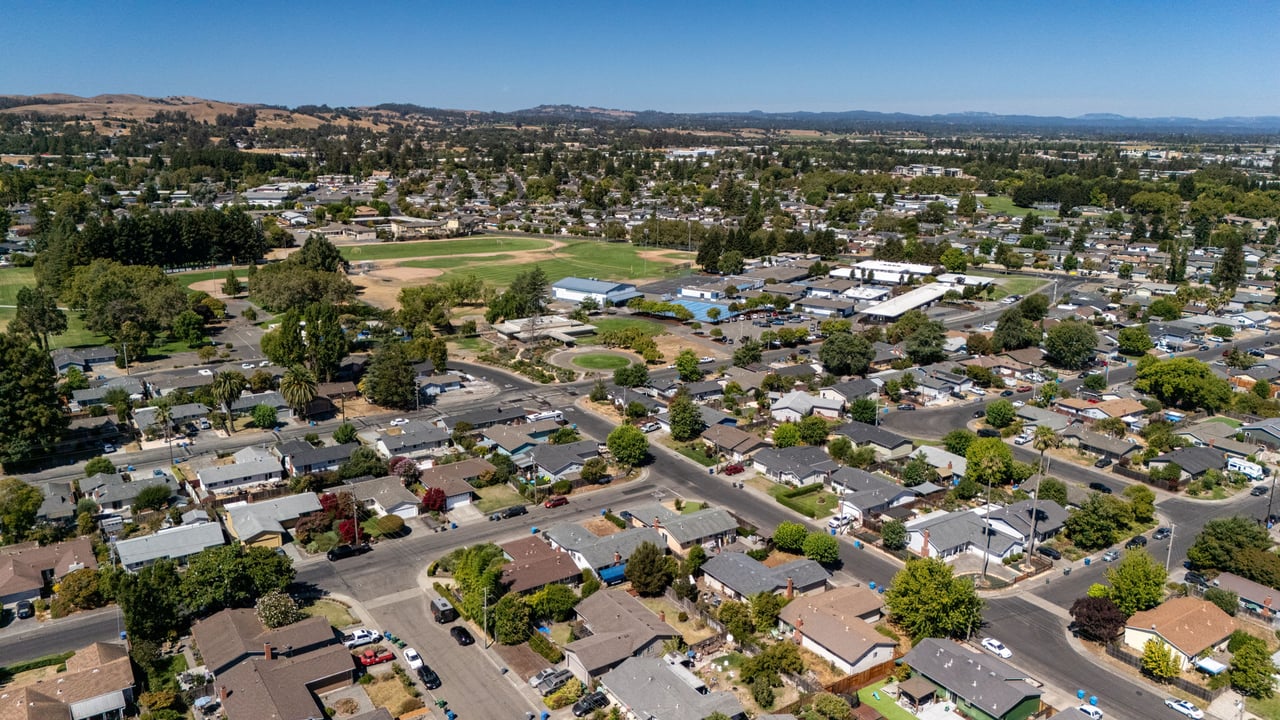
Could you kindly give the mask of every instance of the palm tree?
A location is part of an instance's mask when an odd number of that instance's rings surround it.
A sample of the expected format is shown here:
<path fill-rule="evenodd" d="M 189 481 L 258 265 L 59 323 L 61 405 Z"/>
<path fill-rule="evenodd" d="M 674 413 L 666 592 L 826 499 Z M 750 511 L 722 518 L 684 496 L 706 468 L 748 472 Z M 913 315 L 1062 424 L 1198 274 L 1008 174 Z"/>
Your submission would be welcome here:
<path fill-rule="evenodd" d="M 213 380 L 211 391 L 215 402 L 222 406 L 226 416 L 226 425 L 229 435 L 234 432 L 231 414 L 231 405 L 241 394 L 247 385 L 247 381 L 242 373 L 230 371 L 216 373 Z"/>
<path fill-rule="evenodd" d="M 305 410 L 307 406 L 317 395 L 317 379 L 313 372 L 303 366 L 295 365 L 289 367 L 284 373 L 280 382 L 279 390 L 283 398 L 295 411 L 303 414 L 305 419 Z"/>
<path fill-rule="evenodd" d="M 1036 491 L 1033 502 L 1032 511 L 1031 536 L 1027 553 L 1029 563 L 1031 554 L 1034 550 L 1036 539 L 1036 527 L 1039 515 L 1038 506 L 1040 485 L 1047 471 L 1046 450 L 1060 446 L 1061 439 L 1052 428 L 1040 424 L 1035 430 L 1033 438 L 1033 446 L 1040 454 L 1039 470 Z"/>
<path fill-rule="evenodd" d="M 155 421 L 160 424 L 163 431 L 167 446 L 169 447 L 170 461 L 171 466 L 173 463 L 173 449 L 170 440 L 170 432 L 172 428 L 172 409 L 169 402 L 162 400 L 155 405 Z"/>

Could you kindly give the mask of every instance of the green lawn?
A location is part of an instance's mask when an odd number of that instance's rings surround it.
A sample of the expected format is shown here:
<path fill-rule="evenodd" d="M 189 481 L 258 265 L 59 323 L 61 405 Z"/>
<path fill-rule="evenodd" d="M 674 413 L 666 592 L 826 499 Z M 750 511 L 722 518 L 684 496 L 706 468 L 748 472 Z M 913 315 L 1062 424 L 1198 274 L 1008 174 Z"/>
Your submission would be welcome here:
<path fill-rule="evenodd" d="M 613 370 L 627 366 L 631 363 L 626 357 L 609 353 L 588 353 L 574 356 L 572 360 L 573 364 L 586 369 L 595 370 Z"/>
<path fill-rule="evenodd" d="M 488 348 L 488 343 L 478 337 L 464 337 L 448 341 L 458 348 L 474 352 L 481 352 Z"/>
<path fill-rule="evenodd" d="M 214 270 L 205 270 L 180 273 L 172 276 L 181 286 L 186 287 L 194 283 L 214 279 L 221 280 L 225 280 L 226 276 L 226 268 Z M 237 276 L 241 282 L 247 285 L 248 280 L 246 267 L 237 267 L 236 272 Z"/>
<path fill-rule="evenodd" d="M 706 507 L 706 503 L 695 501 L 684 502 L 681 512 L 681 514 L 689 514 L 700 511 Z"/>
<path fill-rule="evenodd" d="M 537 262 L 552 283 L 569 276 L 590 277 L 615 280 L 630 280 L 663 276 L 670 264 L 643 259 L 637 256 L 638 248 L 628 243 L 609 243 L 590 241 L 577 241 L 557 250 L 549 251 Z M 442 277 L 447 281 L 453 274 L 462 275 L 473 274 L 489 284 L 507 286 L 517 274 L 529 269 L 529 263 L 491 262 L 486 258 L 478 258 L 471 263 L 459 267 Z M 691 253 L 679 253 L 688 261 L 692 261 L 695 256 Z M 665 253 L 667 257 L 678 253 Z"/>
<path fill-rule="evenodd" d="M 326 618 L 332 627 L 339 629 L 354 625 L 357 621 L 352 615 L 348 607 L 335 601 L 326 599 L 317 599 L 299 609 L 308 617 L 320 616 Z"/>
<path fill-rule="evenodd" d="M 0 305 L 15 305 L 18 291 L 22 287 L 35 285 L 34 272 L 32 268 L 7 267 L 8 268 L 0 268 Z"/>
<path fill-rule="evenodd" d="M 451 269 L 469 266 L 480 262 L 489 263 L 501 263 L 511 261 L 515 256 L 508 254 L 497 254 L 481 258 L 465 256 L 455 257 L 442 257 L 423 260 L 410 260 L 399 263 L 407 267 L 436 269 Z"/>
<path fill-rule="evenodd" d="M 1245 701 L 1246 709 L 1250 712 L 1262 718 L 1280 718 L 1280 696 L 1273 696 L 1272 698 L 1262 699 L 1247 697 Z"/>
<path fill-rule="evenodd" d="M 50 338 L 52 348 L 58 348 L 99 345 L 107 342 L 108 338 L 88 330 L 84 326 L 83 322 L 75 312 L 67 313 L 68 330 L 62 334 Z M 16 315 L 16 309 L 0 307 L 0 328 L 5 328 Z"/>
<path fill-rule="evenodd" d="M 705 467 L 711 467 L 717 464 L 716 458 L 708 458 L 703 451 L 706 446 L 701 443 L 682 443 L 678 444 L 672 443 L 672 448 L 682 455 Z"/>
<path fill-rule="evenodd" d="M 820 519 L 834 513 L 839 504 L 839 498 L 831 492 L 823 490 L 792 498 L 790 501 L 801 507 L 812 511 L 816 519 Z M 768 489 L 769 494 L 776 498 L 794 487 L 778 483 L 773 483 Z"/>
<path fill-rule="evenodd" d="M 551 244 L 543 239 L 482 236 L 461 239 L 397 243 L 393 242 L 365 245 L 340 247 L 343 257 L 352 262 L 404 258 L 418 258 L 507 251 L 512 252 L 544 249 Z"/>
<path fill-rule="evenodd" d="M 1215 416 L 1206 420 L 1209 422 L 1217 422 L 1226 424 L 1234 428 L 1239 428 L 1242 424 L 1240 421 L 1230 418 L 1219 416 Z"/>
<path fill-rule="evenodd" d="M 477 490 L 480 499 L 475 502 L 476 508 L 486 514 L 514 505 L 524 503 L 524 498 L 506 484 L 487 487 Z"/>
<path fill-rule="evenodd" d="M 996 286 L 991 294 L 991 298 L 997 300 L 1012 294 L 1026 295 L 1032 293 L 1048 283 L 1044 279 L 1031 277 L 1011 276 L 997 279 Z"/>
<path fill-rule="evenodd" d="M 1033 212 L 1042 217 L 1055 214 L 1050 212 L 1034 210 L 1030 208 L 1022 208 L 1015 205 L 1009 196 L 991 196 L 977 198 L 983 209 L 990 214 L 1004 214 L 1021 217 Z"/>
<path fill-rule="evenodd" d="M 888 680 L 875 683 L 858 691 L 858 697 L 862 702 L 874 708 L 887 720 L 916 720 L 916 716 L 896 704 L 895 700 L 881 691 Z M 876 699 L 875 694 L 878 694 L 880 699 Z"/>

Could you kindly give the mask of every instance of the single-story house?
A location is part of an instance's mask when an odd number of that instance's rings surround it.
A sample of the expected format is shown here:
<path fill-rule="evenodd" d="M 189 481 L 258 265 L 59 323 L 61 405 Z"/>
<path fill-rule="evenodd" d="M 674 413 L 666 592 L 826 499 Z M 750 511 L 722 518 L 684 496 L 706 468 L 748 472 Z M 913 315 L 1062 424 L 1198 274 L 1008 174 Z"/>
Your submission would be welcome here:
<path fill-rule="evenodd" d="M 1187 427 L 1174 430 L 1175 435 L 1185 438 L 1195 446 L 1211 447 L 1238 458 L 1245 458 L 1256 453 L 1260 446 L 1255 442 L 1242 442 L 1235 439 L 1238 432 L 1237 428 L 1226 423 L 1209 420 L 1204 420 Z"/>
<path fill-rule="evenodd" d="M 56 370 L 60 374 L 65 374 L 70 368 L 75 367 L 85 372 L 89 372 L 94 365 L 110 364 L 115 362 L 118 353 L 112 346 L 94 346 L 79 348 L 64 348 L 53 350 L 50 354 Z"/>
<path fill-rule="evenodd" d="M 492 464 L 483 458 L 471 458 L 458 462 L 432 466 L 421 470 L 419 481 L 424 488 L 440 488 L 445 494 L 445 510 L 448 511 L 460 506 L 470 504 L 474 498 L 474 488 L 472 483 L 485 474 L 497 470 Z"/>
<path fill-rule="evenodd" d="M 436 424 L 451 433 L 460 425 L 468 426 L 473 430 L 482 430 L 497 425 L 510 424 L 525 420 L 529 413 L 525 409 L 515 406 L 485 408 L 445 417 L 437 420 Z"/>
<path fill-rule="evenodd" d="M 337 445 L 316 447 L 301 439 L 296 439 L 277 445 L 276 452 L 292 477 L 316 473 L 337 471 L 340 466 L 348 461 L 353 453 L 360 445 L 354 442 Z"/>
<path fill-rule="evenodd" d="M 1275 611 L 1277 590 L 1231 573 L 1223 572 L 1213 579 L 1213 586 L 1236 593 L 1242 607 L 1264 615 L 1273 615 Z"/>
<path fill-rule="evenodd" d="M 225 544 L 222 527 L 218 522 L 200 522 L 193 524 L 186 524 L 161 530 L 151 535 L 133 537 L 114 542 L 121 566 L 128 572 L 133 572 L 157 560 L 170 559 L 181 565 L 190 557 L 210 548 Z"/>
<path fill-rule="evenodd" d="M 184 403 L 170 406 L 171 429 L 207 416 L 211 410 L 203 403 Z M 163 429 L 159 427 L 159 422 L 157 418 L 158 408 L 150 406 L 135 409 L 133 413 L 133 421 L 135 426 L 141 432 L 145 432 L 148 427 L 157 427 L 159 434 L 163 434 Z"/>
<path fill-rule="evenodd" d="M 503 566 L 500 581 L 506 587 L 508 592 L 535 592 L 548 585 L 555 584 L 575 585 L 581 580 L 582 571 L 566 553 L 556 551 L 541 538 L 536 536 L 528 536 L 523 538 L 499 545 L 510 562 Z"/>
<path fill-rule="evenodd" d="M 553 549 L 567 553 L 581 570 L 593 570 L 605 584 L 614 584 L 623 581 L 627 559 L 642 544 L 648 542 L 660 548 L 666 548 L 665 539 L 656 531 L 650 528 L 631 528 L 608 536 L 597 536 L 578 525 L 566 523 L 547 528 L 542 533 Z"/>
<path fill-rule="evenodd" d="M 283 481 L 284 475 L 280 460 L 264 449 L 256 447 L 248 447 L 240 450 L 232 455 L 234 462 L 230 464 L 210 466 L 197 470 L 196 477 L 205 491 L 216 493 L 234 493 L 247 486 L 254 485 L 272 485 Z"/>
<path fill-rule="evenodd" d="M 1027 500 L 1020 501 L 987 513 L 991 527 L 996 531 L 1017 539 L 1024 545 L 1028 545 L 1031 540 L 1033 523 L 1036 542 L 1042 542 L 1061 532 L 1068 516 L 1067 510 L 1053 500 L 1044 499 L 1037 501 Z"/>
<path fill-rule="evenodd" d="M 380 433 L 376 443 L 376 448 L 380 455 L 386 458 L 397 456 L 416 458 L 424 457 L 436 450 L 447 448 L 451 441 L 450 433 L 443 428 L 420 421 L 414 420 L 400 427 L 398 434 Z"/>
<path fill-rule="evenodd" d="M 1057 432 L 1063 431 L 1072 423 L 1071 419 L 1061 414 L 1045 408 L 1040 408 L 1030 404 L 1017 409 L 1017 417 L 1021 419 L 1030 425 L 1042 425 L 1050 428 Z"/>
<path fill-rule="evenodd" d="M 727 425 L 710 425 L 701 434 L 701 439 L 714 451 L 724 456 L 733 462 L 741 462 L 749 457 L 758 450 L 767 446 L 766 442 L 756 435 Z"/>
<path fill-rule="evenodd" d="M 525 456 L 543 442 L 530 436 L 527 431 L 528 425 L 523 424 L 515 426 L 498 425 L 487 428 L 479 432 L 478 444 L 496 451 L 513 458 Z"/>
<path fill-rule="evenodd" d="M 85 495 L 92 498 L 103 510 L 122 511 L 129 509 L 139 493 L 144 489 L 152 486 L 163 485 L 169 488 L 171 498 L 178 494 L 179 488 L 175 479 L 167 474 L 160 476 L 144 476 L 137 479 L 131 479 L 120 473 L 100 473 L 80 481 L 80 488 Z"/>
<path fill-rule="evenodd" d="M 747 714 L 734 694 L 728 691 L 710 691 L 702 680 L 683 665 L 670 663 L 659 657 L 633 657 L 623 662 L 600 679 L 601 688 L 623 711 L 623 716 L 633 718 L 679 718 L 683 720 L 703 720 L 718 713 L 732 720 L 745 720 Z"/>
<path fill-rule="evenodd" d="M 875 425 L 859 422 L 850 422 L 836 428 L 834 433 L 848 437 L 856 447 L 871 446 L 880 459 L 896 459 L 910 455 L 912 448 L 912 440 Z"/>
<path fill-rule="evenodd" d="M 712 380 L 689 382 L 683 386 L 685 391 L 691 399 L 697 402 L 703 402 L 724 396 L 723 395 L 723 387 L 719 382 Z"/>
<path fill-rule="evenodd" d="M 247 546 L 280 547 L 285 543 L 287 531 L 295 526 L 299 519 L 321 511 L 322 507 L 314 491 L 252 503 L 243 501 L 225 505 L 227 530 L 231 537 Z"/>
<path fill-rule="evenodd" d="M 1132 455 L 1142 448 L 1138 445 L 1106 435 L 1090 431 L 1079 425 L 1072 425 L 1058 434 L 1063 441 L 1063 445 L 1077 447 L 1085 451 L 1104 457 L 1116 459 Z"/>
<path fill-rule="evenodd" d="M 260 405 L 266 405 L 276 409 L 279 419 L 287 419 L 293 417 L 293 409 L 284 399 L 280 393 L 272 390 L 259 393 L 246 393 L 231 403 L 230 408 L 232 415 L 244 415 L 251 414 L 254 408 Z"/>
<path fill-rule="evenodd" d="M 534 469 L 539 476 L 557 481 L 580 472 L 586 461 L 599 455 L 599 444 L 591 440 L 583 440 L 561 445 L 540 444 L 530 452 Z"/>
<path fill-rule="evenodd" d="M 593 634 L 587 637 L 571 642 L 564 647 L 567 668 L 581 681 L 588 683 L 630 658 L 639 656 L 662 657 L 664 643 L 669 639 L 680 637 L 679 633 L 630 594 L 617 589 L 603 589 L 582 600 L 575 608 L 578 620 Z"/>
<path fill-rule="evenodd" d="M 803 647 L 832 663 L 841 674 L 854 674 L 894 659 L 897 643 L 876 630 L 875 623 L 881 618 L 882 600 L 876 592 L 861 587 L 840 587 L 817 596 L 793 601 L 783 608 L 779 616 L 780 626 Z"/>
<path fill-rule="evenodd" d="M 907 522 L 908 537 L 907 548 L 912 552 L 922 557 L 936 557 L 946 561 L 965 553 L 979 555 L 987 554 L 997 562 L 1023 551 L 1023 544 L 1013 537 L 997 531 L 989 525 L 978 511 L 950 512 L 939 511 Z"/>
<path fill-rule="evenodd" d="M 74 521 L 77 515 L 76 506 L 77 501 L 73 483 L 69 481 L 47 480 L 29 483 L 41 491 L 43 498 L 41 505 L 36 515 L 36 521 L 51 524 L 68 524 Z"/>
<path fill-rule="evenodd" d="M 419 515 L 420 499 L 405 487 L 403 479 L 398 476 L 385 476 L 378 478 L 348 480 L 347 484 L 358 502 L 364 507 L 371 509 L 378 515 L 398 515 L 406 521 Z"/>
<path fill-rule="evenodd" d="M 1263 444 L 1272 448 L 1280 448 L 1280 418 L 1267 418 L 1254 423 L 1242 425 L 1239 429 L 1249 441 Z"/>
<path fill-rule="evenodd" d="M 419 383 L 420 392 L 429 396 L 435 396 L 450 391 L 462 389 L 462 378 L 457 375 L 451 374 L 440 374 L 430 376 L 422 379 Z"/>
<path fill-rule="evenodd" d="M 127 647 L 120 644 L 96 642 L 78 650 L 65 661 L 65 670 L 55 675 L 11 683 L 0 692 L 0 707 L 6 720 L 117 720 L 126 716 L 126 712 L 134 703 L 136 682 Z"/>
<path fill-rule="evenodd" d="M 128 393 L 129 399 L 135 403 L 141 403 L 146 397 L 146 388 L 141 380 L 131 377 L 116 377 L 93 387 L 72 391 L 72 408 L 84 408 L 96 405 L 106 405 L 106 396 L 113 390 L 121 389 Z"/>
<path fill-rule="evenodd" d="M 736 538 L 738 523 L 729 512 L 721 508 L 705 508 L 688 514 L 676 513 L 657 502 L 650 502 L 624 508 L 622 517 L 628 518 L 634 527 L 649 527 L 662 535 L 669 550 L 680 555 L 687 552 L 696 544 L 710 550 L 732 543 Z"/>
<path fill-rule="evenodd" d="M 1206 651 L 1219 651 L 1224 649 L 1230 636 L 1237 628 L 1237 622 L 1213 603 L 1193 597 L 1178 597 L 1167 600 L 1155 608 L 1134 613 L 1126 623 L 1123 639 L 1125 645 L 1139 653 L 1143 652 L 1147 641 L 1154 639 L 1170 647 L 1180 669 L 1188 669 L 1194 664 L 1195 658 Z"/>
<path fill-rule="evenodd" d="M 830 475 L 832 491 L 841 497 L 840 514 L 852 517 L 855 524 L 861 524 L 867 517 L 884 511 L 890 508 L 907 504 L 919 497 L 916 490 L 902 486 L 883 477 L 853 467 L 843 467 Z"/>
<path fill-rule="evenodd" d="M 741 552 L 721 552 L 710 557 L 702 566 L 703 580 L 706 587 L 733 600 L 744 601 L 761 592 L 777 594 L 782 593 L 788 598 L 825 592 L 832 576 L 817 562 L 807 559 L 796 559 L 772 568 Z"/>
<path fill-rule="evenodd" d="M 753 468 L 776 482 L 800 486 L 824 481 L 839 466 L 820 448 L 805 446 L 796 446 L 779 449 L 770 447 L 758 451 L 752 458 Z"/>
<path fill-rule="evenodd" d="M 939 688 L 938 699 L 953 701 L 962 715 L 980 720 L 1025 720 L 1039 712 L 1042 691 L 1030 682 L 1030 676 L 996 657 L 976 651 L 950 640 L 927 638 L 922 640 L 904 657 L 903 662 Z"/>
<path fill-rule="evenodd" d="M 40 597 L 44 588 L 56 582 L 69 573 L 84 568 L 96 570 L 98 566 L 90 541 L 86 536 L 41 547 L 32 542 L 0 548 L 0 604 L 9 605 L 21 600 L 34 600 Z"/>
<path fill-rule="evenodd" d="M 912 457 L 923 457 L 926 462 L 936 470 L 939 482 L 946 486 L 950 486 L 963 478 L 967 471 L 967 459 L 936 446 L 923 445 L 912 452 Z"/>
<path fill-rule="evenodd" d="M 1174 463 L 1182 470 L 1181 479 L 1187 481 L 1200 478 L 1210 470 L 1224 470 L 1227 465 L 1227 459 L 1225 453 L 1213 447 L 1192 447 L 1181 448 L 1159 456 L 1149 461 L 1148 465 L 1152 469 L 1160 469 Z"/>
<path fill-rule="evenodd" d="M 881 385 L 872 379 L 860 378 L 854 379 L 823 388 L 819 392 L 821 397 L 831 400 L 837 400 L 846 405 L 862 399 L 875 399 L 879 397 L 881 390 Z"/>
<path fill-rule="evenodd" d="M 806 392 L 793 391 L 782 395 L 773 401 L 770 407 L 770 413 L 774 420 L 780 422 L 797 422 L 811 415 L 815 415 L 834 420 L 839 418 L 844 405 L 843 401 L 810 394 Z"/>

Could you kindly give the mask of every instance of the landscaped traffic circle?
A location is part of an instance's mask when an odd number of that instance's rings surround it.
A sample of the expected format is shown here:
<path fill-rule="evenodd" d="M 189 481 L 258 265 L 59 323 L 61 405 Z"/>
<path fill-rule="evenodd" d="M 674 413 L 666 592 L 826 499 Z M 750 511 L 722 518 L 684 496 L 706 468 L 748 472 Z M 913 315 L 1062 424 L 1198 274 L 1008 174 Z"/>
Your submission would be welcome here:
<path fill-rule="evenodd" d="M 592 352 L 575 355 L 572 359 L 572 363 L 578 367 L 590 370 L 599 370 L 609 371 L 628 366 L 632 361 L 620 354 L 597 352 Z"/>

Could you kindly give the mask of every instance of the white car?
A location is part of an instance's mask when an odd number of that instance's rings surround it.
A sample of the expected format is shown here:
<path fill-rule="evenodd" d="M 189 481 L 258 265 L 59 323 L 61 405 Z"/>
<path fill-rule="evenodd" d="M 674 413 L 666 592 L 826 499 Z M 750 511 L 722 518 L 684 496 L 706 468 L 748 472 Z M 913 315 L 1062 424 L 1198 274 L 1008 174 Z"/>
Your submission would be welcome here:
<path fill-rule="evenodd" d="M 828 528 L 835 530 L 843 528 L 850 524 L 853 518 L 846 515 L 842 515 L 830 519 L 828 523 Z"/>
<path fill-rule="evenodd" d="M 1008 659 L 1012 657 L 1012 652 L 999 641 L 993 638 L 987 637 L 982 640 L 981 644 L 983 648 L 1003 659 Z"/>
<path fill-rule="evenodd" d="M 198 374 L 202 376 L 211 376 L 214 374 L 212 370 L 205 368 L 207 369 L 202 369 L 198 370 Z"/>
<path fill-rule="evenodd" d="M 1163 702 L 1170 708 L 1194 720 L 1202 720 L 1204 717 L 1204 712 L 1195 705 L 1187 701 L 1175 698 L 1168 698 Z"/>
<path fill-rule="evenodd" d="M 1094 706 L 1086 705 L 1077 706 L 1077 711 L 1094 720 L 1102 720 L 1103 716 L 1103 712 Z"/>
<path fill-rule="evenodd" d="M 390 426 L 395 427 L 406 425 L 408 422 L 408 420 L 404 418 L 396 418 L 389 422 Z"/>
<path fill-rule="evenodd" d="M 988 323 L 988 324 L 981 326 L 979 329 L 984 332 L 993 332 L 996 328 L 995 324 Z"/>
<path fill-rule="evenodd" d="M 550 667 L 542 670 L 537 673 L 528 680 L 531 687 L 535 688 L 545 680 L 557 672 L 558 669 L 554 667 Z"/>
<path fill-rule="evenodd" d="M 264 360 L 258 363 L 258 367 L 267 367 L 272 365 L 273 363 L 268 360 Z"/>
<path fill-rule="evenodd" d="M 1013 407 L 1018 408 L 1024 407 L 1025 406 L 1025 402 L 1020 400 L 1017 400 L 1012 403 Z"/>
<path fill-rule="evenodd" d="M 1016 438 L 1014 442 L 1015 444 L 1020 446 L 1028 443 L 1032 440 L 1032 436 L 1026 435 L 1021 435 Z"/>
<path fill-rule="evenodd" d="M 704 356 L 699 358 L 699 364 L 709 364 L 715 362 L 715 358 L 708 356 Z"/>
<path fill-rule="evenodd" d="M 404 658 L 410 670 L 416 670 L 424 666 L 425 664 L 422 658 L 416 650 L 411 647 L 406 647 L 403 652 Z"/>

